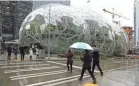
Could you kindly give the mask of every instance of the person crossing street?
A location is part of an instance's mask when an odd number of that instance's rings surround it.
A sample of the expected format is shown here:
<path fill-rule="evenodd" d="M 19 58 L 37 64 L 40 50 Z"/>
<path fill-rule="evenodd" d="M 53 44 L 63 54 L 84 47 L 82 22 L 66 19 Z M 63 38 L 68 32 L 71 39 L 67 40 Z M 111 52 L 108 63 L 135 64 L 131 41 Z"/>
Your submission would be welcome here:
<path fill-rule="evenodd" d="M 85 50 L 86 53 L 85 53 L 83 58 L 81 60 L 83 61 L 83 65 L 81 75 L 79 78 L 79 80 L 83 80 L 82 79 L 86 70 L 88 70 L 88 71 L 91 76 L 93 80 L 93 83 L 96 84 L 96 78 L 95 78 L 93 73 L 91 71 L 91 65 L 92 59 L 90 53 L 89 55 L 89 50 Z"/>
<path fill-rule="evenodd" d="M 7 52 L 8 53 L 7 60 L 11 60 L 11 57 L 12 49 L 10 45 L 8 45 Z"/>
<path fill-rule="evenodd" d="M 21 56 L 21 61 L 24 61 L 25 53 L 25 48 L 23 47 L 21 47 L 19 48 Z"/>
<path fill-rule="evenodd" d="M 33 50 L 34 49 L 30 48 L 29 53 L 30 56 L 30 60 L 32 60 L 33 54 Z"/>
<path fill-rule="evenodd" d="M 101 69 L 99 60 L 100 58 L 99 50 L 95 47 L 97 46 L 93 47 L 95 48 L 93 52 L 92 58 L 93 58 L 92 73 L 93 75 L 94 73 L 95 66 L 97 66 L 101 74 L 102 77 L 103 75 L 102 69 Z"/>
<path fill-rule="evenodd" d="M 67 65 L 68 71 L 72 72 L 72 68 L 73 60 L 73 55 L 71 50 L 69 48 L 67 55 Z M 69 67 L 70 64 L 70 69 Z"/>

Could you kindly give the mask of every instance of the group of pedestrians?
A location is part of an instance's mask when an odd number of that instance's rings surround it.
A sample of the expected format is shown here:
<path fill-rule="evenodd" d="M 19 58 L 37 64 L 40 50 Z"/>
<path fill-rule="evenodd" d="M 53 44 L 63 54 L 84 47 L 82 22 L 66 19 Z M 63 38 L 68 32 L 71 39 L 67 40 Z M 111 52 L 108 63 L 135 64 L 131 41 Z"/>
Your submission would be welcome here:
<path fill-rule="evenodd" d="M 19 46 L 15 45 L 13 47 L 9 45 L 7 47 L 7 54 L 8 52 L 7 60 L 11 60 L 12 48 L 14 53 L 15 57 L 15 60 L 17 60 L 18 47 Z"/>
<path fill-rule="evenodd" d="M 31 47 L 29 51 L 30 60 L 32 60 L 33 54 L 33 49 Z M 36 52 L 36 59 L 40 58 L 39 57 L 39 52 L 38 48 L 35 48 Z"/>
<path fill-rule="evenodd" d="M 88 70 L 88 71 L 91 76 L 93 80 L 93 83 L 96 83 L 96 79 L 94 75 L 94 70 L 96 65 L 97 66 L 101 74 L 102 77 L 103 75 L 103 73 L 101 68 L 99 62 L 100 55 L 98 50 L 94 50 L 93 52 L 88 51 L 90 50 L 85 50 L 85 53 L 83 58 L 81 58 L 81 59 L 83 63 L 81 74 L 81 77 L 80 75 L 79 80 L 83 80 L 82 79 L 86 70 Z M 72 72 L 73 57 L 73 54 L 71 50 L 69 48 L 67 55 L 67 67 L 68 71 Z M 91 64 L 93 61 L 93 65 Z M 91 70 L 92 68 L 92 72 Z"/>
<path fill-rule="evenodd" d="M 7 54 L 7 60 L 11 60 L 11 59 L 12 49 L 13 51 L 15 56 L 15 60 L 17 60 L 18 48 L 18 46 L 16 45 L 13 47 L 9 45 L 7 47 L 7 52 L 8 56 Z M 21 57 L 21 61 L 25 61 L 24 60 L 26 49 L 25 47 L 19 47 Z M 30 60 L 32 60 L 33 54 L 33 49 L 31 47 L 29 50 L 29 54 Z M 34 48 L 36 49 L 36 59 L 40 58 L 39 57 L 39 49 L 38 48 Z"/>

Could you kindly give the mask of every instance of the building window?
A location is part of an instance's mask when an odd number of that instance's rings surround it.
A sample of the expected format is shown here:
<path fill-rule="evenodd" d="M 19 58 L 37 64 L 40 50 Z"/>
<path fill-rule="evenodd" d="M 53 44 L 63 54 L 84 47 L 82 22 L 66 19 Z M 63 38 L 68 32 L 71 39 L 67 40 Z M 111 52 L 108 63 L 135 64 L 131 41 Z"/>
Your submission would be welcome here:
<path fill-rule="evenodd" d="M 7 12 L 4 14 L 8 15 L 11 13 Z"/>

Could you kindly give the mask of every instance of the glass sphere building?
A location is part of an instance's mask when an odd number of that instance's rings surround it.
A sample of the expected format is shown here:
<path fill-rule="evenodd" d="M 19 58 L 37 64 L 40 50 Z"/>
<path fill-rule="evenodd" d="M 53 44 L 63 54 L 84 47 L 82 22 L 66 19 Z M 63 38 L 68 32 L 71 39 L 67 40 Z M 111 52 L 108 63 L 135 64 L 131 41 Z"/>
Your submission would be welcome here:
<path fill-rule="evenodd" d="M 105 56 L 118 55 L 123 55 L 127 52 L 128 44 L 128 40 L 126 35 L 122 29 L 116 25 L 110 23 L 101 15 L 96 12 L 91 10 L 87 8 L 77 8 L 69 6 L 59 5 L 50 4 L 50 5 L 43 6 L 36 10 L 32 12 L 26 17 L 21 26 L 19 34 L 19 38 L 21 43 L 24 44 L 35 43 L 39 43 L 47 49 L 50 49 L 50 52 L 55 54 L 59 52 L 62 53 L 66 52 L 70 45 L 76 42 L 84 42 L 88 43 L 93 46 L 93 45 L 97 45 L 100 49 L 101 53 Z"/>

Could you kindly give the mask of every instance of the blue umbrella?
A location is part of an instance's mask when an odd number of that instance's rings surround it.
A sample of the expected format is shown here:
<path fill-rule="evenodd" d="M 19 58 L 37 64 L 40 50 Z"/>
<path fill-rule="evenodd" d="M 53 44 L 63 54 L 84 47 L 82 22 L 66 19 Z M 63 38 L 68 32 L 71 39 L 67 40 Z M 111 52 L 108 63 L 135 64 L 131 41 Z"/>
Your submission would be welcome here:
<path fill-rule="evenodd" d="M 82 42 L 77 42 L 73 44 L 69 47 L 71 48 L 80 49 L 93 50 L 93 49 L 89 44 Z"/>

